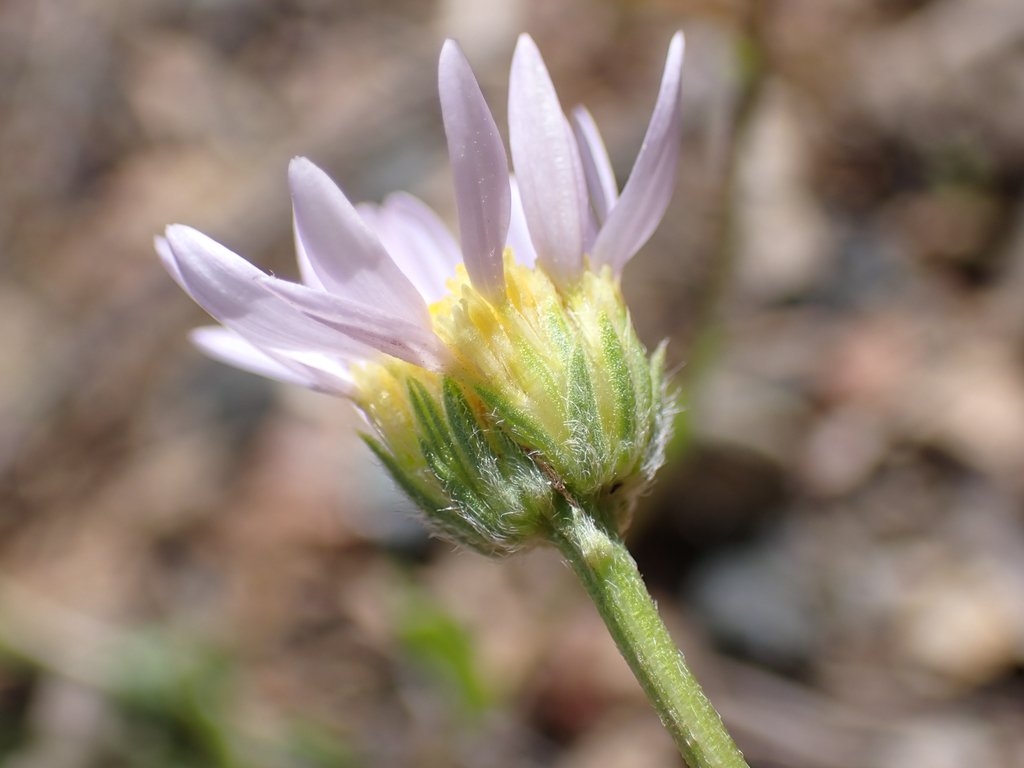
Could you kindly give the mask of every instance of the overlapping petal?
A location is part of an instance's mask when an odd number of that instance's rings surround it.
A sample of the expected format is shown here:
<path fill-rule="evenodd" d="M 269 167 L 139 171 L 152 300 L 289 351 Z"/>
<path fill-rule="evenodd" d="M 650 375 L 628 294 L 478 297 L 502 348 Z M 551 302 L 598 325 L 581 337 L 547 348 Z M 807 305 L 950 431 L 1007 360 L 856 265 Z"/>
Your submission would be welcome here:
<path fill-rule="evenodd" d="M 306 317 L 272 292 L 268 286 L 274 280 L 241 257 L 200 232 L 182 225 L 171 225 L 167 230 L 163 246 L 158 247 L 170 273 L 194 300 L 215 318 L 256 345 L 284 349 L 306 349 L 360 353 L 366 351 L 366 347 L 338 331 Z"/>
<path fill-rule="evenodd" d="M 424 367 L 438 368 L 444 354 L 443 346 L 427 325 L 394 316 L 379 308 L 343 299 L 325 291 L 270 277 L 236 254 L 196 230 L 175 224 L 167 230 L 168 253 L 172 261 L 172 273 L 190 295 L 214 317 L 258 348 L 285 351 L 309 351 L 364 358 L 379 350 Z"/>
<path fill-rule="evenodd" d="M 428 325 L 394 316 L 376 307 L 296 283 L 274 280 L 267 285 L 275 295 L 280 297 L 303 315 L 328 328 L 334 329 L 366 346 L 427 369 L 441 370 L 449 359 L 447 349 Z"/>
<path fill-rule="evenodd" d="M 355 207 L 323 171 L 304 158 L 294 158 L 289 168 L 297 255 L 302 283 L 274 279 L 198 231 L 177 224 L 156 240 L 156 249 L 172 277 L 225 328 L 198 328 L 192 339 L 211 356 L 269 377 L 335 393 L 352 395 L 349 365 L 382 353 L 439 372 L 450 364 L 450 352 L 433 332 L 429 306 L 444 297 L 461 261 L 474 287 L 490 299 L 504 295 L 503 249 L 508 245 L 521 265 L 541 267 L 563 288 L 579 279 L 587 252 L 594 267 L 610 265 L 617 274 L 653 233 L 670 201 L 680 146 L 682 35 L 677 33 L 670 46 L 656 104 L 635 164 L 621 195 L 602 139 L 589 112 L 578 107 L 567 120 L 538 49 L 529 35 L 520 36 L 513 58 L 509 86 L 510 149 L 517 177 L 510 176 L 506 154 L 491 113 L 463 53 L 453 41 L 446 42 L 439 61 L 438 83 L 455 187 L 461 247 L 435 213 L 419 199 L 400 192 L 380 204 Z"/>
<path fill-rule="evenodd" d="M 442 48 L 438 78 L 441 107 L 454 181 L 463 259 L 473 285 L 485 295 L 498 296 L 505 290 L 502 255 L 509 225 L 510 207 L 509 171 L 504 147 L 494 120 L 468 62 L 457 44 L 449 39 Z"/>
<path fill-rule="evenodd" d="M 422 234 L 424 242 L 428 242 L 432 248 L 430 260 L 440 263 L 440 268 L 447 275 L 454 273 L 456 267 L 462 260 L 460 249 L 447 226 L 429 206 L 418 198 L 406 192 L 397 192 L 389 195 L 384 203 L 383 208 L 403 220 L 410 229 L 415 229 Z"/>
<path fill-rule="evenodd" d="M 314 367 L 290 358 L 286 355 L 263 350 L 251 344 L 238 334 L 222 326 L 204 326 L 191 330 L 190 340 L 207 355 L 237 368 L 279 381 L 338 394 L 348 395 L 352 393 L 352 382 L 344 375 L 345 369 L 343 365 L 323 355 L 321 365 Z"/>
<path fill-rule="evenodd" d="M 455 275 L 456 267 L 461 260 L 458 245 L 443 223 L 427 205 L 414 196 L 404 193 L 391 194 L 380 206 L 364 204 L 356 207 L 366 222 L 380 239 L 394 262 L 410 280 L 427 303 L 436 302 L 448 293 L 447 281 Z"/>
<path fill-rule="evenodd" d="M 333 293 L 380 308 L 397 318 L 429 325 L 429 315 L 426 304 L 411 282 L 394 263 L 380 242 L 342 192 L 324 172 L 305 158 L 294 158 L 289 167 L 296 233 L 315 273 L 326 288 Z"/>
<path fill-rule="evenodd" d="M 579 149 L 591 205 L 598 225 L 603 225 L 610 211 L 617 201 L 618 189 L 612 166 L 604 142 L 592 117 L 588 110 L 580 105 L 573 110 L 572 118 L 573 126 Z"/>
<path fill-rule="evenodd" d="M 646 243 L 661 220 L 672 196 L 680 148 L 681 94 L 680 85 L 684 48 L 683 33 L 676 33 L 671 41 L 657 101 L 643 143 L 623 191 L 597 236 L 591 256 L 595 265 L 608 264 L 619 273 L 629 259 Z"/>
<path fill-rule="evenodd" d="M 585 230 L 586 202 L 581 193 L 585 186 L 578 150 L 546 68 L 534 41 L 527 35 L 521 35 L 514 52 L 509 85 L 509 135 L 513 164 L 520 188 L 525 216 L 539 261 L 557 282 L 566 283 L 573 281 L 581 272 Z"/>
<path fill-rule="evenodd" d="M 309 379 L 288 368 L 265 353 L 236 333 L 222 326 L 203 326 L 192 330 L 189 335 L 192 342 L 209 356 L 236 367 L 270 378 L 289 383 L 295 383 L 308 386 L 312 383 Z"/>
<path fill-rule="evenodd" d="M 293 240 L 296 253 L 296 257 L 301 281 L 305 284 L 318 289 L 325 290 L 324 284 L 317 275 L 312 263 L 301 240 L 298 235 L 297 228 L 294 224 L 294 215 L 293 217 Z"/>
<path fill-rule="evenodd" d="M 511 249 L 516 262 L 528 267 L 533 267 L 536 261 L 537 255 L 531 239 L 523 208 L 521 195 L 517 180 L 511 176 L 509 181 L 512 193 L 512 204 L 509 230 L 506 244 Z"/>

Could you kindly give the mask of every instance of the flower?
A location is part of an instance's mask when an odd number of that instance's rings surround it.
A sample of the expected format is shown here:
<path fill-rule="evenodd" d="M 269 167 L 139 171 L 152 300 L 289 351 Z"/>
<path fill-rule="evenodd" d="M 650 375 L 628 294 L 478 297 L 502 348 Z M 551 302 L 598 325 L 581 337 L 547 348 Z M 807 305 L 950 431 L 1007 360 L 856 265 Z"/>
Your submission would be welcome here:
<path fill-rule="evenodd" d="M 393 194 L 380 205 L 353 205 L 324 172 L 303 157 L 292 160 L 289 173 L 301 283 L 270 276 L 193 228 L 173 224 L 155 243 L 169 274 L 222 325 L 195 329 L 192 340 L 211 356 L 259 374 L 347 397 L 364 413 L 374 433 L 365 437 L 390 472 L 444 534 L 485 552 L 507 553 L 542 536 L 546 518 L 562 500 L 591 502 L 617 528 L 625 525 L 634 499 L 660 463 L 668 412 L 660 350 L 650 357 L 635 334 L 617 282 L 624 266 L 649 238 L 665 212 L 672 193 L 680 143 L 682 34 L 672 38 L 656 104 L 639 154 L 621 195 L 596 124 L 583 107 L 566 118 L 536 44 L 523 34 L 514 51 L 509 87 L 509 136 L 514 178 L 496 125 L 465 56 L 454 40 L 445 42 L 439 61 L 439 93 L 455 187 L 459 243 L 426 205 L 408 194 Z"/>

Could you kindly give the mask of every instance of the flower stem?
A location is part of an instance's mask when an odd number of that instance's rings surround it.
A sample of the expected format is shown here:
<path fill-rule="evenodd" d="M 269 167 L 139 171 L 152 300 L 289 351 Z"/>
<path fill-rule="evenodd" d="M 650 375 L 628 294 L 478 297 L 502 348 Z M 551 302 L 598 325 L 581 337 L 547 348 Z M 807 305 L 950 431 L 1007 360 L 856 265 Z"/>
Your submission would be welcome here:
<path fill-rule="evenodd" d="M 602 516 L 567 502 L 552 521 L 551 538 L 581 580 L 605 622 L 620 651 L 632 670 L 690 768 L 747 768 L 747 763 L 697 682 L 671 638 L 644 584 L 635 562 L 619 536 L 602 523 Z"/>

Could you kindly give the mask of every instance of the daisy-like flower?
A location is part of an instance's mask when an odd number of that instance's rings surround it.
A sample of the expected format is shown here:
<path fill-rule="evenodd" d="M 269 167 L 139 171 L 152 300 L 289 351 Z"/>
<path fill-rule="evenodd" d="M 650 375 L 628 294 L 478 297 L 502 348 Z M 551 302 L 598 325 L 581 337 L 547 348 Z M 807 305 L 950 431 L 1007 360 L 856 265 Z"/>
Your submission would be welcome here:
<path fill-rule="evenodd" d="M 673 189 L 680 142 L 680 81 L 684 39 L 677 33 L 671 42 L 658 96 L 642 147 L 621 194 L 597 126 L 583 107 L 565 115 L 538 50 L 530 36 L 521 36 L 514 52 L 509 85 L 509 136 L 514 178 L 498 129 L 468 63 L 455 41 L 445 42 L 439 61 L 439 93 L 456 194 L 459 241 L 422 201 L 401 192 L 378 204 L 353 205 L 324 172 L 303 157 L 292 160 L 289 173 L 301 283 L 272 277 L 193 228 L 172 224 L 155 245 L 170 275 L 221 324 L 194 330 L 193 341 L 211 356 L 259 374 L 347 397 L 361 410 L 370 425 L 367 443 L 440 531 L 480 551 L 502 554 L 544 538 L 552 512 L 566 501 L 588 507 L 616 530 L 625 526 L 634 499 L 660 463 L 668 412 L 660 351 L 650 356 L 635 334 L 619 288 L 620 271 L 649 238 L 665 213 Z"/>

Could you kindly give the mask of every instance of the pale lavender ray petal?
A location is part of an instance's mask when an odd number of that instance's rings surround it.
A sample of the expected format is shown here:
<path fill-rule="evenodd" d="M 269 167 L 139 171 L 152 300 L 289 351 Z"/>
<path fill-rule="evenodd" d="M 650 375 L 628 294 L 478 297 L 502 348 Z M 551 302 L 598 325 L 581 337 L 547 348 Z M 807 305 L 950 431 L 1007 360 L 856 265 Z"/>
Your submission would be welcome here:
<path fill-rule="evenodd" d="M 402 216 L 411 226 L 414 222 L 429 240 L 437 255 L 431 259 L 440 261 L 446 274 L 454 274 L 455 268 L 463 259 L 459 246 L 446 225 L 436 213 L 428 205 L 418 198 L 406 192 L 397 192 L 389 195 L 382 206 L 386 209 Z"/>
<path fill-rule="evenodd" d="M 355 209 L 364 223 L 374 235 L 378 238 L 390 257 L 394 260 L 391 249 L 388 244 L 381 235 L 381 225 L 380 210 L 379 206 L 373 203 L 365 202 L 354 205 Z M 400 269 L 402 267 L 396 264 Z"/>
<path fill-rule="evenodd" d="M 289 368 L 233 331 L 222 326 L 202 326 L 192 330 L 189 335 L 192 342 L 208 356 L 235 367 L 262 376 L 284 382 L 310 387 L 314 383 L 310 377 Z"/>
<path fill-rule="evenodd" d="M 592 246 L 598 230 L 598 225 L 595 213 L 589 199 L 588 186 L 580 151 L 572 126 L 568 118 L 564 118 L 565 131 L 572 149 L 571 158 L 574 165 L 574 176 L 577 182 L 576 186 L 578 205 L 583 217 L 583 254 L 589 253 Z"/>
<path fill-rule="evenodd" d="M 225 247 L 194 229 L 179 224 L 167 228 L 165 253 L 170 256 L 173 265 L 172 276 L 176 275 L 185 291 L 212 316 L 259 347 L 365 354 L 369 348 L 331 327 L 307 317 L 269 289 L 270 285 L 286 282 L 270 277 Z"/>
<path fill-rule="evenodd" d="M 443 223 L 425 203 L 406 193 L 396 193 L 389 196 L 380 207 L 363 204 L 356 207 L 361 216 L 380 239 L 394 262 L 410 280 L 426 302 L 433 303 L 448 294 L 447 281 L 456 274 L 456 267 L 462 260 L 458 245 Z"/>
<path fill-rule="evenodd" d="M 165 237 L 157 234 L 154 238 L 154 246 L 165 269 L 176 283 L 187 292 L 181 273 L 177 265 L 171 246 Z"/>
<path fill-rule="evenodd" d="M 373 224 L 379 236 L 395 262 L 410 279 L 427 302 L 432 304 L 448 294 L 447 281 L 455 275 L 457 265 L 460 260 L 457 245 L 442 223 L 426 205 L 411 196 L 391 196 L 387 198 L 376 214 Z"/>
<path fill-rule="evenodd" d="M 327 290 L 316 272 L 299 236 L 293 213 L 293 238 L 300 278 L 303 283 L 313 288 L 323 290 Z"/>
<path fill-rule="evenodd" d="M 348 367 L 329 356 L 319 353 L 290 353 L 287 357 L 287 363 L 302 372 L 312 380 L 310 388 L 320 392 L 352 398 L 356 396 L 358 390 L 350 375 Z"/>
<path fill-rule="evenodd" d="M 428 303 L 435 301 L 436 285 L 428 267 L 421 263 L 422 253 L 415 249 L 416 242 L 411 240 L 401 221 L 396 221 L 394 216 L 389 214 L 383 205 L 379 206 L 365 203 L 355 206 L 364 221 L 379 239 L 387 251 L 391 259 L 409 280 L 423 299 Z"/>
<path fill-rule="evenodd" d="M 222 326 L 205 326 L 191 330 L 190 340 L 208 356 L 243 370 L 286 383 L 298 384 L 310 389 L 336 395 L 351 397 L 355 394 L 355 388 L 346 363 L 321 353 L 283 352 L 276 350 L 258 348 L 238 334 Z"/>
<path fill-rule="evenodd" d="M 507 246 L 511 248 L 516 262 L 530 268 L 534 267 L 537 255 L 531 239 L 524 212 L 518 183 L 514 177 L 510 177 L 510 184 L 512 195 L 512 200 L 510 224 L 507 242 Z"/>
<path fill-rule="evenodd" d="M 415 320 L 397 318 L 386 310 L 302 285 L 272 278 L 211 239 L 187 227 L 173 226 L 168 228 L 168 239 L 186 290 L 216 318 L 260 348 L 366 356 L 377 350 L 424 367 L 440 369 L 447 350 L 432 331 Z"/>
<path fill-rule="evenodd" d="M 431 329 L 417 322 L 397 318 L 375 307 L 301 285 L 278 280 L 269 285 L 270 289 L 304 315 L 377 350 L 427 369 L 441 370 L 451 361 L 447 348 Z"/>
<path fill-rule="evenodd" d="M 366 224 L 373 230 L 375 226 L 375 219 L 379 209 L 379 205 L 369 202 L 362 202 L 353 205 L 357 212 Z"/>
<path fill-rule="evenodd" d="M 305 158 L 294 158 L 289 167 L 289 177 L 292 193 L 296 232 L 316 274 L 330 292 L 377 307 L 402 319 L 428 326 L 430 322 L 427 307 L 413 285 L 393 262 L 378 239 L 343 193 L 323 171 Z"/>
<path fill-rule="evenodd" d="M 503 249 L 509 224 L 510 208 L 509 171 L 506 153 L 495 122 L 469 64 L 456 42 L 447 39 L 442 49 L 439 62 L 438 81 L 443 120 L 453 174 L 462 252 L 467 271 L 474 286 L 488 296 L 504 295 Z"/>
<path fill-rule="evenodd" d="M 581 272 L 585 230 L 585 211 L 580 198 L 580 189 L 585 187 L 577 149 L 549 75 L 536 45 L 528 35 L 521 35 L 514 52 L 509 85 L 509 126 L 511 154 L 522 197 L 523 206 L 532 241 L 540 261 L 556 281 L 563 284 L 575 280 Z"/>
<path fill-rule="evenodd" d="M 656 104 L 641 148 L 620 198 L 597 236 L 591 256 L 595 266 L 608 264 L 619 274 L 625 264 L 650 238 L 666 211 L 674 188 L 681 142 L 681 95 L 680 86 L 684 47 L 682 32 L 677 32 L 671 42 Z"/>
<path fill-rule="evenodd" d="M 572 113 L 573 126 L 579 148 L 591 204 L 597 220 L 598 225 L 602 225 L 617 201 L 618 189 L 611 163 L 604 143 L 593 118 L 585 107 L 577 106 Z"/>

